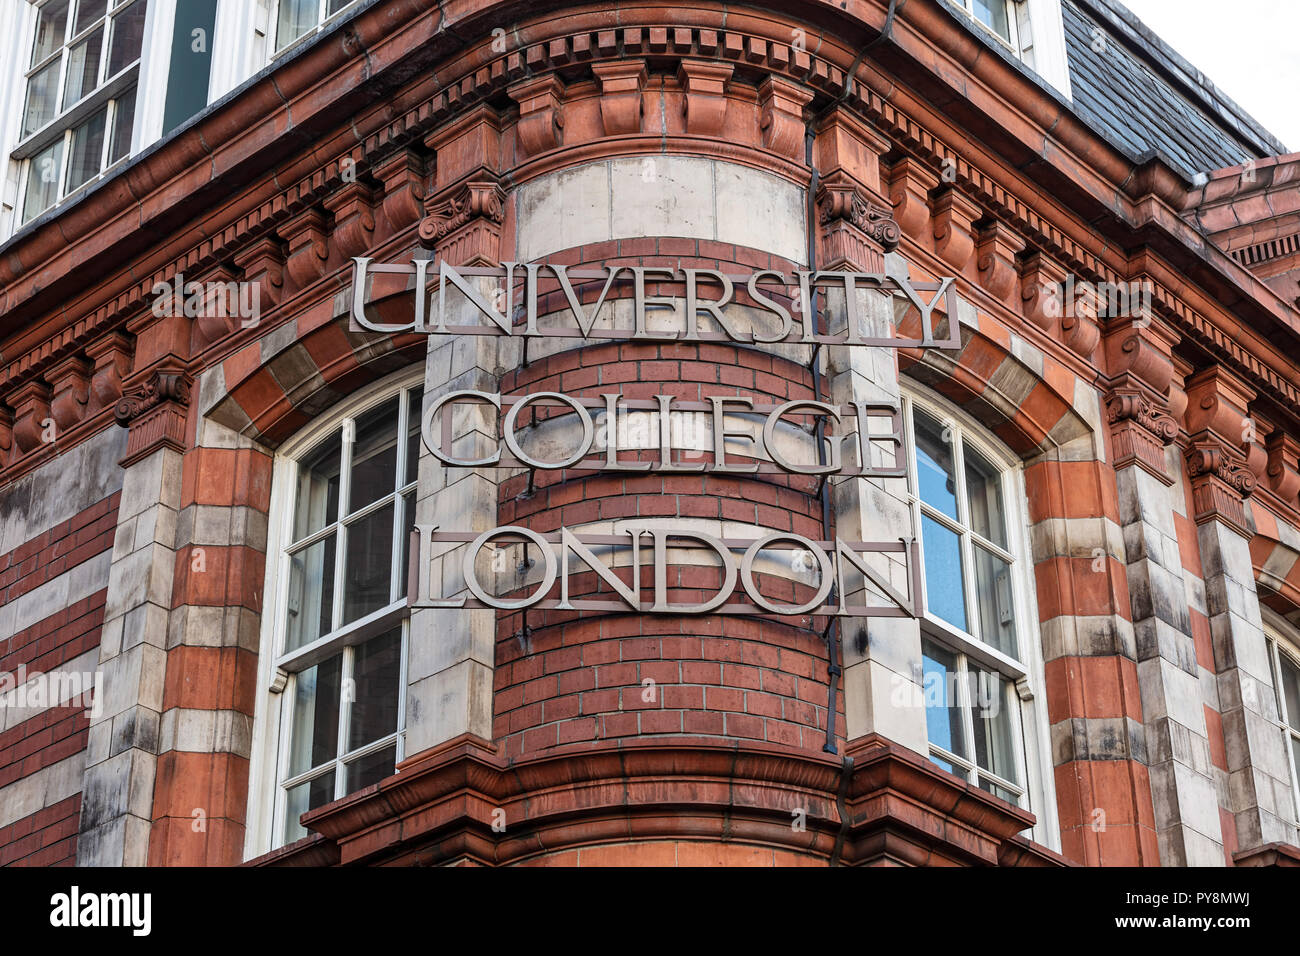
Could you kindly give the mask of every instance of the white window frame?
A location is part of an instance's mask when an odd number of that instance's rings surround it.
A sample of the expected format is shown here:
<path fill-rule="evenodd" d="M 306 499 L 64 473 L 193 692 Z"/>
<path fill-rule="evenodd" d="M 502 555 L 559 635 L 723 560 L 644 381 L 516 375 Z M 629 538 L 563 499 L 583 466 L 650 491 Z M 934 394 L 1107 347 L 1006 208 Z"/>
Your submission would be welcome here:
<path fill-rule="evenodd" d="M 327 13 L 330 0 L 316 0 L 318 13 L 315 25 L 300 36 L 281 47 L 278 46 L 278 30 L 280 5 L 283 0 L 273 0 L 269 6 L 269 20 L 265 28 L 266 47 L 269 52 L 268 60 L 272 62 L 298 49 L 323 32 L 327 31 L 341 18 L 350 12 L 358 0 L 348 0 L 339 10 L 332 14 Z"/>
<path fill-rule="evenodd" d="M 1005 5 L 1008 24 L 1009 37 L 1004 37 L 991 27 L 985 24 L 975 15 L 974 0 L 947 0 L 953 5 L 966 14 L 976 27 L 984 31 L 1019 59 L 1021 53 L 1019 15 L 1023 0 L 990 0 L 990 4 L 1000 2 Z"/>
<path fill-rule="evenodd" d="M 1281 680 L 1281 667 L 1283 659 L 1287 659 L 1292 666 L 1300 670 L 1300 631 L 1284 621 L 1282 617 L 1262 608 L 1267 649 L 1276 698 L 1278 716 L 1276 724 L 1282 735 L 1289 772 L 1296 819 L 1300 821 L 1300 768 L 1297 764 L 1294 740 L 1300 741 L 1300 731 L 1291 725 L 1290 720 L 1297 716 L 1289 714 Z"/>
<path fill-rule="evenodd" d="M 29 11 L 18 56 L 13 104 L 15 137 L 10 153 L 17 170 L 17 192 L 13 213 L 14 228 L 19 228 L 79 195 L 129 160 L 138 149 L 143 93 L 142 72 L 150 47 L 150 35 L 155 19 L 154 0 L 134 0 L 146 3 L 140 57 L 114 75 L 108 75 L 112 36 L 112 19 L 130 5 L 131 0 L 108 0 L 104 16 L 79 33 L 74 33 L 76 0 L 70 2 L 63 40 L 57 52 L 36 65 L 29 65 L 39 22 L 39 10 L 52 0 L 21 0 Z M 72 158 L 73 131 L 101 109 L 106 109 L 104 141 L 97 173 L 75 189 L 67 190 L 67 177 Z M 66 109 L 62 107 L 71 48 L 100 28 L 105 30 L 95 88 Z M 59 140 L 63 142 L 55 201 L 29 217 L 24 216 L 29 180 L 29 168 L 38 156 Z M 23 134 L 30 78 L 58 57 L 59 77 L 55 97 L 57 112 L 49 122 L 28 134 Z M 133 88 L 136 98 L 130 141 L 123 156 L 110 163 L 112 145 L 116 137 L 117 108 L 122 94 Z"/>
<path fill-rule="evenodd" d="M 335 799 L 347 795 L 344 762 L 396 744 L 396 762 L 405 758 L 407 674 L 410 651 L 410 614 L 406 596 L 291 652 L 283 652 L 287 628 L 290 546 L 303 544 L 293 540 L 293 523 L 299 459 L 327 436 L 344 428 L 344 462 L 348 462 L 349 430 L 346 424 L 410 388 L 424 385 L 423 363 L 393 374 L 349 396 L 323 417 L 281 445 L 275 456 L 268 526 L 266 573 L 263 594 L 273 597 L 264 606 L 260 632 L 257 706 L 252 747 L 244 854 L 247 860 L 283 846 L 288 789 L 325 773 L 320 765 L 292 778 L 281 775 L 288 764 L 295 689 L 295 673 L 344 651 L 343 681 L 350 676 L 348 670 L 354 647 L 401 624 L 402 646 L 399 675 L 398 728 L 395 734 L 334 757 Z M 367 514 L 411 492 L 417 485 L 412 482 L 347 517 Z M 340 707 L 340 741 L 346 741 L 349 707 Z M 399 430 L 398 469 L 405 467 L 406 444 Z M 336 612 L 345 587 L 336 574 L 334 601 Z M 339 502 L 347 502 L 346 470 L 339 489 Z M 399 428 L 405 423 L 406 403 L 400 401 Z M 393 575 L 399 571 L 399 548 L 394 549 Z M 336 546 L 336 562 L 345 551 L 345 538 Z M 310 542 L 327 533 L 323 529 L 303 539 Z"/>
<path fill-rule="evenodd" d="M 972 717 L 963 720 L 968 760 L 929 744 L 927 730 L 927 746 L 939 759 L 965 770 L 972 785 L 977 785 L 975 770 L 999 786 L 1020 794 L 1019 805 L 1035 814 L 1037 820 L 1030 834 L 1035 841 L 1059 852 L 1060 840 L 1046 703 L 1040 697 L 1045 680 L 1033 579 L 1033 564 L 1022 462 L 981 425 L 942 396 L 909 379 L 902 384 L 901 393 L 908 458 L 906 491 L 921 562 L 918 572 L 926 609 L 920 620 L 922 635 L 954 653 L 959 673 L 967 673 L 970 663 L 999 674 L 1008 681 L 1006 705 L 1012 715 L 1014 756 L 1025 780 L 1019 784 L 1003 780 L 985 768 L 975 768 L 973 720 L 979 709 L 969 697 L 969 680 L 957 680 L 958 701 Z M 968 443 L 999 471 L 1001 496 L 1007 525 L 1007 548 L 1002 548 L 980 536 L 981 544 L 1010 562 L 1011 594 L 1019 659 L 1013 658 L 931 613 L 925 576 L 921 515 L 933 518 L 949 530 L 959 532 L 968 625 L 977 620 L 973 537 L 978 535 L 970 526 L 966 493 L 963 448 Z M 953 429 L 958 522 L 920 502 L 913 409 L 919 405 L 933 419 Z"/>

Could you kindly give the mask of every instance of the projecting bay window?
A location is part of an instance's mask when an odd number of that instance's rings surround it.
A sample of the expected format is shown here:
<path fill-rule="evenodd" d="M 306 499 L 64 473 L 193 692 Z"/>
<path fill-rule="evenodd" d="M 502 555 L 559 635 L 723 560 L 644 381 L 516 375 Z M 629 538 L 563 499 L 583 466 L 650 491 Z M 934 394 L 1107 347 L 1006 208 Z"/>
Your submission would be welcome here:
<path fill-rule="evenodd" d="M 89 183 L 130 154 L 136 113 L 136 92 L 148 0 L 50 0 L 38 8 L 28 67 L 25 75 L 20 142 L 13 156 L 26 162 L 22 178 L 21 221 L 26 222 Z"/>
<path fill-rule="evenodd" d="M 1268 650 L 1276 694 L 1279 718 L 1278 723 L 1289 766 L 1292 792 L 1295 799 L 1297 819 L 1300 819 L 1300 645 L 1286 640 L 1279 629 L 1267 631 Z"/>
<path fill-rule="evenodd" d="M 1018 473 L 1008 456 L 974 426 L 959 423 L 938 404 L 910 394 L 904 397 L 905 416 L 911 438 L 910 497 L 914 525 L 919 531 L 926 613 L 923 620 L 923 669 L 927 732 L 931 761 L 1004 800 L 1029 807 L 1032 775 L 1026 737 L 1036 726 L 1022 697 L 1030 695 L 1032 666 L 1028 653 L 1026 595 L 1020 535 Z"/>
<path fill-rule="evenodd" d="M 277 846 L 306 835 L 298 820 L 301 814 L 391 775 L 403 756 L 404 696 L 409 612 L 406 607 L 408 542 L 413 529 L 422 387 L 408 375 L 404 384 L 356 400 L 295 443 L 301 451 L 282 456 L 277 463 L 272 535 L 277 564 L 269 569 L 276 597 L 274 642 L 277 649 L 267 714 L 278 714 L 279 734 L 271 844 Z"/>

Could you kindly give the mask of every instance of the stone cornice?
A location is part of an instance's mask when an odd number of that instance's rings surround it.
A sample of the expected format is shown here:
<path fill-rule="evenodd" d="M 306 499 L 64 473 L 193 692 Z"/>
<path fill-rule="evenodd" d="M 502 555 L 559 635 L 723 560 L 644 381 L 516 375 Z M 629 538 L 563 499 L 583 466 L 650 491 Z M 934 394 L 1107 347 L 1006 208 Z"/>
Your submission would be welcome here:
<path fill-rule="evenodd" d="M 1063 865 L 1064 859 L 1017 836 L 1034 822 L 1032 816 L 944 772 L 923 757 L 875 735 L 850 742 L 843 762 L 825 754 L 794 751 L 759 742 L 729 742 L 708 738 L 671 738 L 571 745 L 521 760 L 506 761 L 489 742 L 465 735 L 409 759 L 392 778 L 305 815 L 304 824 L 319 835 L 251 862 L 256 866 L 337 860 L 343 864 L 405 861 L 432 864 L 468 857 L 486 865 L 507 865 L 544 853 L 610 840 L 685 839 L 732 840 L 780 848 L 845 865 L 884 861 L 917 865 L 938 862 L 970 864 Z M 790 825 L 792 807 L 806 810 L 805 829 Z M 491 827 L 496 810 L 504 814 L 504 830 Z"/>

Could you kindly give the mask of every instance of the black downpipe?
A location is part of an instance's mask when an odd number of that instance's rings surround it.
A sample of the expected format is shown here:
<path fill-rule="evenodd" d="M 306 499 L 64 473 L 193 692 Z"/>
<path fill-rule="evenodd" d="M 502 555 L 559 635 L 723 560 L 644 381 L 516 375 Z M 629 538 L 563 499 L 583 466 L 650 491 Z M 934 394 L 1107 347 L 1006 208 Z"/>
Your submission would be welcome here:
<path fill-rule="evenodd" d="M 829 676 L 826 739 L 823 747 L 824 753 L 839 754 L 835 739 L 836 697 L 841 674 L 838 618 L 832 615 L 825 635 Z M 820 183 L 820 174 L 814 162 L 814 149 L 815 135 L 811 123 L 806 130 L 806 162 L 811 172 L 807 200 L 807 243 L 808 269 L 815 275 L 817 268 L 817 221 L 816 198 Z M 830 534 L 831 513 L 830 504 L 831 483 L 824 478 L 821 484 L 822 523 L 824 540 L 834 541 Z M 815 401 L 822 402 L 819 370 L 821 346 L 819 342 L 813 346 L 810 365 Z M 820 322 L 819 293 L 813 283 L 805 323 L 812 322 L 814 334 L 821 334 Z M 818 417 L 814 432 L 819 464 L 825 466 L 824 418 Z M 837 599 L 834 583 L 828 597 L 832 605 Z"/>

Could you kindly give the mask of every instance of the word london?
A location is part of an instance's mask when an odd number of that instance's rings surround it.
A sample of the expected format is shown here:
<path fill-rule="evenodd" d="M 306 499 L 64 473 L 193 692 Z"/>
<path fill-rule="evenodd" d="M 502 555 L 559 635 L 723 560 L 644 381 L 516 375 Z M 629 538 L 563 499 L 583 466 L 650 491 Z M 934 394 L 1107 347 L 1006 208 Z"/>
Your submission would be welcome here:
<path fill-rule="evenodd" d="M 436 262 L 438 286 L 435 316 L 429 318 L 431 260 L 417 258 L 409 265 L 384 265 L 354 257 L 352 320 L 357 327 L 387 334 L 406 333 L 665 341 L 730 341 L 747 344 L 793 343 L 895 348 L 961 348 L 955 287 L 951 277 L 929 284 L 881 273 L 799 270 L 789 275 L 769 269 L 735 276 L 709 269 L 608 265 L 602 270 L 576 270 L 560 264 L 508 262 L 497 268 L 452 266 L 444 260 Z M 863 336 L 859 292 L 872 290 L 900 298 L 919 313 L 921 337 Z M 377 276 L 414 274 L 414 315 L 409 323 L 378 322 L 367 314 L 369 281 Z M 815 297 L 824 287 L 843 294 L 846 305 L 843 329 L 821 335 L 815 323 L 796 322 L 795 315 L 816 315 Z M 616 285 L 632 282 L 632 328 L 597 328 L 597 322 Z M 737 286 L 743 286 L 754 309 L 776 317 L 777 327 L 771 332 L 738 328 L 728 310 L 737 305 Z M 538 306 L 544 281 L 561 293 L 573 325 L 542 325 Z M 457 290 L 487 324 L 448 324 L 457 310 L 448 308 L 448 291 Z M 684 296 L 650 295 L 647 283 L 683 285 Z M 936 339 L 934 312 L 941 302 L 948 320 L 948 337 Z M 651 310 L 683 315 L 675 329 L 669 321 L 650 322 Z M 601 290 L 590 310 L 582 301 L 588 282 Z M 496 280 L 497 293 L 486 292 L 471 279 Z M 701 330 L 700 316 L 709 316 L 722 331 Z M 516 306 L 518 280 L 522 280 L 522 307 Z M 702 294 L 702 283 L 718 293 L 710 298 Z M 920 293 L 932 294 L 928 302 Z"/>

